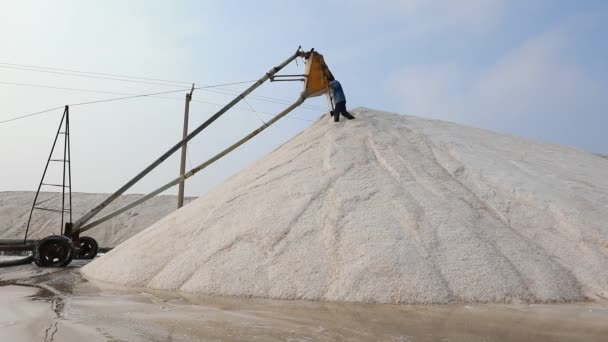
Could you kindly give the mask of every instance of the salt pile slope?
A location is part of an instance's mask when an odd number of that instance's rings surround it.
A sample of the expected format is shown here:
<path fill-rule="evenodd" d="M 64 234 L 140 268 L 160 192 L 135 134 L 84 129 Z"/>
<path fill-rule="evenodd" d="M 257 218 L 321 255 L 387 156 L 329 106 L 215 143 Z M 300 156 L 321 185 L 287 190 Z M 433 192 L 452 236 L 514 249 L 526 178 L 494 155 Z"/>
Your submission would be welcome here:
<path fill-rule="evenodd" d="M 324 118 L 284 145 L 197 200 L 171 214 L 81 270 L 87 277 L 125 285 L 198 294 L 384 303 L 527 302 L 578 300 L 608 296 L 608 160 L 573 148 L 548 144 L 449 123 L 362 109 L 353 111 L 358 120 L 334 123 Z"/>
<path fill-rule="evenodd" d="M 156 196 L 143 204 L 120 215 L 88 231 L 82 235 L 94 237 L 102 247 L 107 247 L 115 246 L 144 229 L 176 209 L 177 203 L 177 196 Z M 22 239 L 24 235 L 32 204 L 36 193 L 32 192 L 0 192 L 0 239 Z M 61 223 L 61 215 L 54 212 L 36 210 L 33 214 L 29 232 L 29 238 L 42 238 L 49 235 L 60 233 Z M 110 194 L 78 193 L 73 193 L 72 203 L 74 208 L 73 219 L 75 220 L 107 198 Z M 62 197 L 61 193 L 41 192 L 38 199 L 39 206 L 61 210 Z M 103 212 L 111 212 L 140 198 L 144 195 L 121 195 L 117 200 Z M 186 203 L 194 198 L 185 198 Z"/>

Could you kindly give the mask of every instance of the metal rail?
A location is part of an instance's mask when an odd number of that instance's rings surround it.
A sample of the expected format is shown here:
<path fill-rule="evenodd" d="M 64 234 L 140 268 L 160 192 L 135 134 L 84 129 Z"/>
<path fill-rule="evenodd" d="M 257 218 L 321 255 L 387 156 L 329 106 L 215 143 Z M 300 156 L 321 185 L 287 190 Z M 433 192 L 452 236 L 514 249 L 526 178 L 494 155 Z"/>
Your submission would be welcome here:
<path fill-rule="evenodd" d="M 302 104 L 307 99 L 308 95 L 303 91 L 298 99 L 298 100 L 278 114 L 269 121 L 252 132 L 243 138 L 201 164 L 192 169 L 187 173 L 175 179 L 163 186 L 141 198 L 113 212 L 106 215 L 99 219 L 81 227 L 79 232 L 84 232 L 120 214 L 125 212 L 172 187 L 197 173 L 234 150 L 263 131 L 270 126 Z"/>
<path fill-rule="evenodd" d="M 269 71 L 255 83 L 240 94 L 229 103 L 217 112 L 210 118 L 190 133 L 187 137 L 183 139 L 162 155 L 159 159 L 155 161 L 138 174 L 105 200 L 76 221 L 73 225 L 73 232 L 78 233 L 85 224 L 141 179 L 168 158 L 185 144 L 193 138 L 240 101 L 246 96 L 298 57 L 306 55 L 299 46 L 297 51 L 282 63 Z"/>

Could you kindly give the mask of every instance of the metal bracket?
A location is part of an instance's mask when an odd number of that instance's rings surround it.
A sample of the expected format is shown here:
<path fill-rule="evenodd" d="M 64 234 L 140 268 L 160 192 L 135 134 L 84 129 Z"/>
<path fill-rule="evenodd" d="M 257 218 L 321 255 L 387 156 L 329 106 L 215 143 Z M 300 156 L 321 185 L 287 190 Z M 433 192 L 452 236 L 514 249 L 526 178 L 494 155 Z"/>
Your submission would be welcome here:
<path fill-rule="evenodd" d="M 271 82 L 290 82 L 294 81 L 301 82 L 305 82 L 305 79 L 303 78 L 299 79 L 287 79 L 275 80 L 271 80 Z"/>
<path fill-rule="evenodd" d="M 273 82 L 284 82 L 295 81 L 304 82 L 306 77 L 308 77 L 308 75 L 302 74 L 295 74 L 293 75 L 275 75 L 271 77 L 270 76 L 270 81 Z M 276 78 L 287 78 L 285 79 L 274 79 Z M 294 78 L 296 77 L 302 77 L 300 78 Z"/>

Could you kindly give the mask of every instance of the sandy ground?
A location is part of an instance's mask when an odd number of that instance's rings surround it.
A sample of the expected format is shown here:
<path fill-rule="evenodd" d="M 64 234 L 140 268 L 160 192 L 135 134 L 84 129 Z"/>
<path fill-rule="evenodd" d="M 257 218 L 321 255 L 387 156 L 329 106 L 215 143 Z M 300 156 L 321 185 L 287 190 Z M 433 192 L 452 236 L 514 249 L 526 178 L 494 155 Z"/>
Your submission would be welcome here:
<path fill-rule="evenodd" d="M 326 116 L 294 138 L 196 200 L 159 221 L 82 270 L 87 277 L 125 285 L 196 294 L 371 303 L 443 304 L 450 303 L 529 303 L 578 301 L 590 298 L 608 298 L 608 160 L 582 150 L 445 122 L 364 109 L 355 109 L 356 120 L 333 123 Z"/>
<path fill-rule="evenodd" d="M 114 247 L 176 209 L 177 200 L 175 196 L 164 195 L 155 197 L 141 205 L 126 212 L 96 227 L 85 234 L 94 238 L 104 247 Z M 35 192 L 0 192 L 0 239 L 23 238 L 31 207 L 35 196 Z M 37 210 L 33 214 L 29 238 L 39 238 L 58 233 L 61 226 L 60 215 L 52 212 Z M 107 198 L 108 194 L 74 193 L 73 198 L 74 213 L 73 217 L 74 221 Z M 38 202 L 40 207 L 61 209 L 61 193 L 43 192 L 39 196 Z M 142 197 L 144 195 L 122 195 L 102 213 L 108 213 Z M 185 203 L 192 201 L 192 197 L 185 198 Z"/>
<path fill-rule="evenodd" d="M 77 260 L 71 267 L 64 269 L 40 269 L 30 265 L 0 269 L 0 335 L 3 341 L 259 341 L 518 341 L 526 340 L 543 341 L 599 341 L 608 336 L 608 302 L 597 302 L 570 304 L 514 305 L 369 305 L 250 299 L 219 297 L 188 297 L 140 289 L 130 289 L 101 283 L 89 282 L 81 278 L 77 270 L 85 262 Z"/>

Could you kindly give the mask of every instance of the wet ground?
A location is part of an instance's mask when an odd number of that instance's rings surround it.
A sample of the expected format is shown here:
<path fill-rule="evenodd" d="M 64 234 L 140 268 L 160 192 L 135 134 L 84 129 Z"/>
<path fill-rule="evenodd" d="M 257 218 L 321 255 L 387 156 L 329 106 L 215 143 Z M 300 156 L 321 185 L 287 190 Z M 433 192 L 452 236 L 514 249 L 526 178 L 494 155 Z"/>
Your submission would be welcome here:
<path fill-rule="evenodd" d="M 85 262 L 76 260 L 70 267 L 63 269 L 42 269 L 29 265 L 0 269 L 0 340 L 5 341 L 265 341 L 522 341 L 608 341 L 608 303 L 591 302 L 587 303 L 528 305 L 455 305 L 433 306 L 389 305 L 366 305 L 230 298 L 187 297 L 143 290 L 136 290 L 89 282 L 79 276 L 78 269 Z"/>

